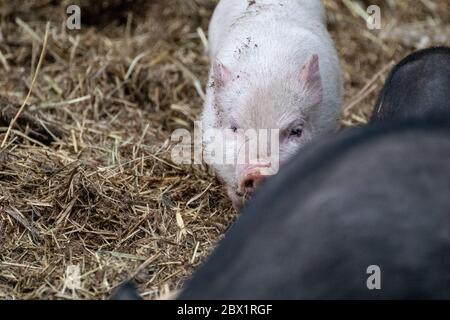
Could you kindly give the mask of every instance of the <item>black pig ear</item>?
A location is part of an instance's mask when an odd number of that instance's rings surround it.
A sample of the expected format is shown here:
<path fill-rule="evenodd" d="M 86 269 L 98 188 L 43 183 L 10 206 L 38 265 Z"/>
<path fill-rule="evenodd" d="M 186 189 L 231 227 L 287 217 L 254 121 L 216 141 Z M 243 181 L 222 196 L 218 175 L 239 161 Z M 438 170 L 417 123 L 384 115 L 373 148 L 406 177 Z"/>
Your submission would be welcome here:
<path fill-rule="evenodd" d="M 135 286 L 131 281 L 128 281 L 122 284 L 117 288 L 109 299 L 110 300 L 142 300 L 142 298 L 139 294 Z"/>
<path fill-rule="evenodd" d="M 225 85 L 231 78 L 232 77 L 231 73 L 226 66 L 225 66 L 217 59 L 216 59 L 213 64 L 213 76 L 215 83 L 216 87 L 221 87 Z"/>
<path fill-rule="evenodd" d="M 311 100 L 311 104 L 313 105 L 321 103 L 323 96 L 323 90 L 321 77 L 319 65 L 319 58 L 317 54 L 313 54 L 306 62 L 302 68 L 300 75 L 300 80 L 303 87 L 303 93 L 307 95 Z"/>

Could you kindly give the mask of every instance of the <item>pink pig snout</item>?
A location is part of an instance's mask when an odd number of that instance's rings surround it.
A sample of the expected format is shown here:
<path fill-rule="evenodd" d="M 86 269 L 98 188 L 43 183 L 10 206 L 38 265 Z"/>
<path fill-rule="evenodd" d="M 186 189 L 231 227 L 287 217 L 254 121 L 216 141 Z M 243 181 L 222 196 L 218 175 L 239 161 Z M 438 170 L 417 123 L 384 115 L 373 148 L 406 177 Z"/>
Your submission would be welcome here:
<path fill-rule="evenodd" d="M 267 176 L 267 170 L 270 166 L 270 164 L 265 164 L 261 163 L 263 164 L 249 165 L 245 166 L 242 170 L 240 175 L 239 184 L 239 191 L 247 197 L 252 195 L 258 186 L 262 184 L 266 180 Z"/>

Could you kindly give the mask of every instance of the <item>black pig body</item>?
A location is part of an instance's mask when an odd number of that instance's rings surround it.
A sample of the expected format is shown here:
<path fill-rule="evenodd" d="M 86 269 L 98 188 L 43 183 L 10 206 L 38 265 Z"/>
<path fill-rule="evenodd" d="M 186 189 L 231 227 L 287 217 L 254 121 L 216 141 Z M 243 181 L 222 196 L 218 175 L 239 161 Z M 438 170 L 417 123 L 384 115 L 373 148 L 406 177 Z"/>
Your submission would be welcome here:
<path fill-rule="evenodd" d="M 257 194 L 207 262 L 197 272 L 181 294 L 180 299 L 368 299 L 450 298 L 450 146 L 450 48 L 433 48 L 414 53 L 403 60 L 393 69 L 380 95 L 372 117 L 373 125 L 326 138 L 307 147 L 282 169 L 280 173 Z M 367 286 L 374 265 L 380 272 L 380 289 Z"/>
<path fill-rule="evenodd" d="M 182 293 L 179 299 L 345 299 L 378 298 L 397 299 L 420 298 L 450 298 L 450 127 L 450 123 L 437 121 L 412 123 L 374 126 L 348 132 L 339 136 L 308 147 L 292 161 L 260 192 L 238 220 L 206 263 L 198 271 Z M 366 283 L 371 274 L 366 273 L 373 264 L 381 269 L 381 289 L 369 290 Z"/>
<path fill-rule="evenodd" d="M 442 47 L 436 47 L 418 51 L 408 56 L 395 66 L 387 80 L 375 107 L 371 122 L 377 122 L 408 119 L 413 118 L 446 117 L 450 117 L 450 48 Z"/>

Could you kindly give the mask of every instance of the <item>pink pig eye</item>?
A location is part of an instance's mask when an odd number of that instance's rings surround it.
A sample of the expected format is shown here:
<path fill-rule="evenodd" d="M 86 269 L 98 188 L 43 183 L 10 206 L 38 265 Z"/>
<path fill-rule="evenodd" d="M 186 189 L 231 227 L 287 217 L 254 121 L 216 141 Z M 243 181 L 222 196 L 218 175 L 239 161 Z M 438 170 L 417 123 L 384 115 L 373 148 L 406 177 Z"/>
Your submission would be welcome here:
<path fill-rule="evenodd" d="M 291 130 L 289 136 L 292 137 L 301 137 L 303 133 L 303 129 L 301 128 L 295 128 Z"/>

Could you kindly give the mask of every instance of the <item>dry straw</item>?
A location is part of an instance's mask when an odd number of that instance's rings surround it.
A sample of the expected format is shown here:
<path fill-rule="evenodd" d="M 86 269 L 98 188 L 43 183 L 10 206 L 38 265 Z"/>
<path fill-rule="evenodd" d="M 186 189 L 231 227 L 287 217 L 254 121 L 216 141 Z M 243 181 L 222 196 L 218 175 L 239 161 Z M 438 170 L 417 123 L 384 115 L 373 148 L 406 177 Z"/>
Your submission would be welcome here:
<path fill-rule="evenodd" d="M 50 22 L 47 22 L 45 32 L 42 49 L 37 67 L 28 93 L 23 103 L 17 112 L 15 116 L 11 122 L 4 137 L 1 147 L 2 148 L 4 147 L 8 139 L 11 130 L 22 113 L 30 97 L 41 67 L 44 57 L 48 38 L 48 34 L 50 26 Z"/>
<path fill-rule="evenodd" d="M 203 92 L 209 68 L 208 58 L 204 54 L 208 24 L 215 2 L 210 0 L 152 0 L 62 1 L 37 0 L 24 2 L 20 7 L 13 0 L 0 5 L 0 139 L 4 142 L 0 152 L 0 298 L 29 299 L 104 299 L 125 279 L 133 278 L 146 299 L 171 297 L 212 250 L 236 216 L 219 181 L 203 166 L 180 166 L 172 163 L 170 133 L 177 128 L 191 129 L 201 110 Z M 449 43 L 450 2 L 446 1 L 371 1 L 381 7 L 383 29 L 369 31 L 360 15 L 353 15 L 348 6 L 339 1 L 325 0 L 330 30 L 342 61 L 345 96 L 342 126 L 365 125 L 375 99 L 392 62 L 425 44 Z M 82 6 L 82 29 L 71 31 L 65 28 L 65 6 L 75 2 Z M 80 267 L 81 287 L 72 291 L 64 280 L 70 266 Z M 364 1 L 350 1 L 364 9 Z"/>

